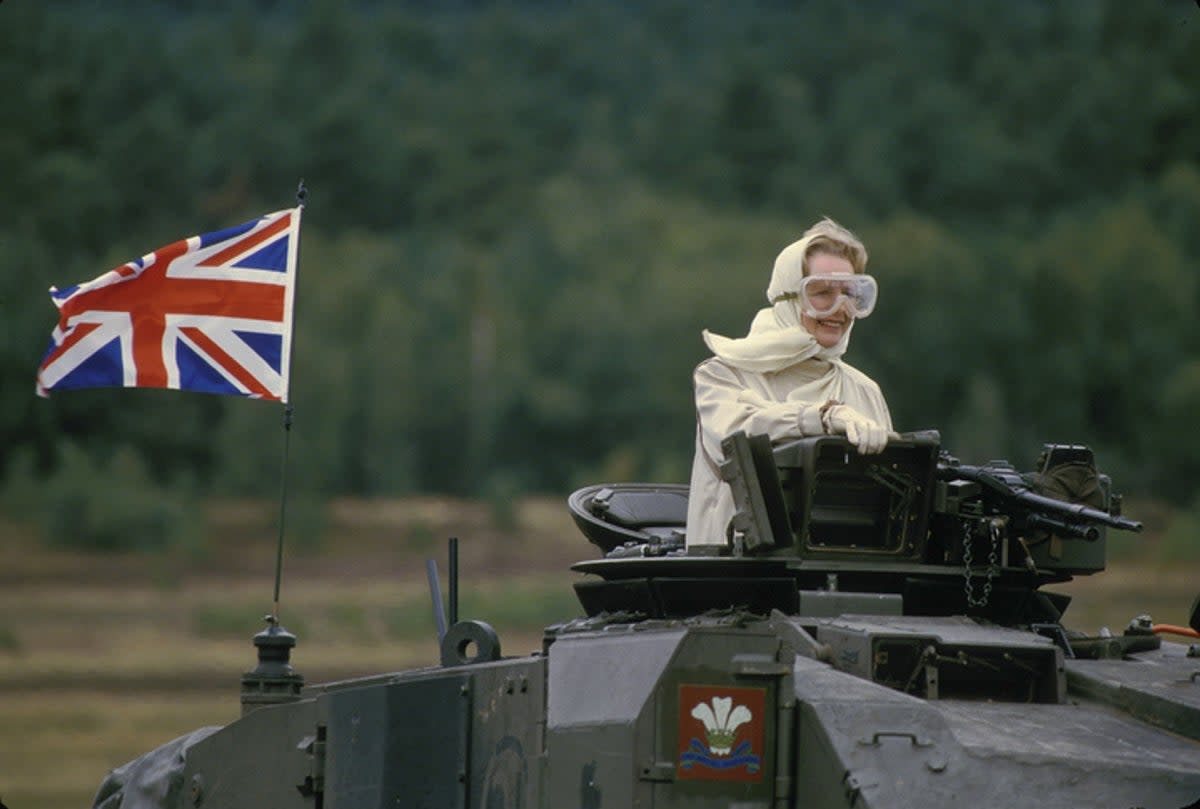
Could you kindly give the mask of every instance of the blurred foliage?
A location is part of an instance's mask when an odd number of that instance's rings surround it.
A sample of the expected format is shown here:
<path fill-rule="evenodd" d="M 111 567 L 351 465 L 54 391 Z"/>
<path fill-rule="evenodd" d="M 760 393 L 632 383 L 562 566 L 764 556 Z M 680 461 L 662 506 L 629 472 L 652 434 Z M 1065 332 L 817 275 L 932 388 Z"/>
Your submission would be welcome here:
<path fill-rule="evenodd" d="M 1172 563 L 1191 563 L 1200 562 L 1200 544 L 1197 539 L 1200 534 L 1200 497 L 1187 508 L 1182 509 L 1173 516 L 1163 536 L 1157 553 L 1157 557 Z"/>
<path fill-rule="evenodd" d="M 9 624 L 0 624 L 0 651 L 8 653 L 16 653 L 21 651 L 22 645 L 19 635 Z"/>
<path fill-rule="evenodd" d="M 944 0 L 728 4 L 714 0 L 398 3 L 339 0 L 178 3 L 65 1 L 0 7 L 0 80 L 7 89 L 0 167 L 9 192 L 0 198 L 0 447 L 0 474 L 7 490 L 54 480 L 61 514 L 111 501 L 116 522 L 135 496 L 161 502 L 142 529 L 164 542 L 175 492 L 275 495 L 279 487 L 282 413 L 267 404 L 157 391 L 82 391 L 35 400 L 32 378 L 55 318 L 45 288 L 83 281 L 160 245 L 287 206 L 301 176 L 310 188 L 296 308 L 290 482 L 299 493 L 390 495 L 427 491 L 499 496 L 515 491 L 559 491 L 609 476 L 686 481 L 694 431 L 689 372 L 705 355 L 700 329 L 742 335 L 762 300 L 774 255 L 824 213 L 862 234 L 883 293 L 876 315 L 858 325 L 848 359 L 881 382 L 899 429 L 941 428 L 946 446 L 968 461 L 1007 457 L 1028 468 L 1045 440 L 1090 443 L 1121 490 L 1192 503 L 1200 470 L 1200 432 L 1187 426 L 1199 409 L 1200 117 L 1196 116 L 1200 12 L 1189 2 L 1060 4 Z M 128 527 L 96 527 L 95 543 L 118 543 Z"/>
<path fill-rule="evenodd" d="M 219 604 L 206 604 L 195 607 L 191 612 L 189 624 L 192 633 L 201 638 L 237 638 L 242 639 L 263 629 L 261 622 L 255 620 L 256 613 L 261 611 L 260 605 L 256 603 L 227 602 Z M 297 624 L 295 616 L 289 615 L 289 626 Z"/>
<path fill-rule="evenodd" d="M 477 616 L 486 616 L 488 621 L 522 630 L 531 630 L 543 627 L 547 616 L 554 616 L 563 621 L 579 616 L 581 610 L 573 591 L 569 592 L 557 584 L 547 587 L 520 581 L 511 581 L 493 591 L 474 590 L 464 594 L 459 614 L 465 620 Z"/>
<path fill-rule="evenodd" d="M 63 461 L 53 475 L 46 479 L 39 491 L 37 509 L 45 538 L 54 545 L 66 548 L 90 548 L 107 551 L 148 551 L 199 552 L 204 530 L 203 516 L 196 502 L 182 486 L 167 488 L 156 484 L 150 479 L 140 458 L 127 448 L 120 449 L 107 463 L 99 464 L 77 447 L 65 446 L 61 452 Z"/>

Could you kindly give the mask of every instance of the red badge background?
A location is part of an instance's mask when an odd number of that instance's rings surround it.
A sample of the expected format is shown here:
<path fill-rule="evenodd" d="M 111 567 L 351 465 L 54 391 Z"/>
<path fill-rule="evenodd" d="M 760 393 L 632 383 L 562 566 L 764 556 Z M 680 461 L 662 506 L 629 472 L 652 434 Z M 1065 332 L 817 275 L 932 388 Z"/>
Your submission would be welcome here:
<path fill-rule="evenodd" d="M 766 763 L 764 743 L 766 688 L 696 685 L 679 685 L 679 704 L 678 752 L 676 760 L 676 777 L 681 780 L 689 779 L 757 782 L 762 780 Z M 713 697 L 732 697 L 732 708 L 742 704 L 750 710 L 752 717 L 750 721 L 738 727 L 732 750 L 745 741 L 750 741 L 752 753 L 760 757 L 761 763 L 757 772 L 751 772 L 744 766 L 716 770 L 697 763 L 686 769 L 679 765 L 693 738 L 697 739 L 707 747 L 704 723 L 690 715 L 693 707 L 699 703 L 712 704 Z"/>

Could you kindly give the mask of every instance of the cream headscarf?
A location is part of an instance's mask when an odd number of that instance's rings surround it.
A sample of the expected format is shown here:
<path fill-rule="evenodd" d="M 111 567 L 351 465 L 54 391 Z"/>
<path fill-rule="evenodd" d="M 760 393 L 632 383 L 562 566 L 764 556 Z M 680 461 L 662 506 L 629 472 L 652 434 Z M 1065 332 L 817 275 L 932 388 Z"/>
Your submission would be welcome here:
<path fill-rule="evenodd" d="M 785 248 L 777 257 L 767 292 L 767 299 L 772 305 L 759 311 L 753 320 L 748 335 L 739 339 L 729 338 L 704 330 L 702 334 L 706 344 L 715 355 L 734 367 L 755 372 L 774 372 L 813 357 L 831 361 L 840 358 L 847 350 L 853 319 L 839 342 L 832 347 L 823 348 L 803 326 L 799 299 L 782 297 L 790 292 L 797 292 L 804 277 L 804 258 L 811 244 L 818 238 L 830 238 L 820 227 L 826 222 L 840 229 L 832 220 L 824 220 L 807 232 L 804 237 Z"/>
<path fill-rule="evenodd" d="M 832 361 L 841 357 L 847 349 L 853 320 L 837 344 L 828 348 L 822 347 L 802 325 L 798 299 L 783 299 L 757 313 L 746 337 L 738 339 L 726 337 L 704 330 L 702 334 L 706 344 L 715 355 L 734 367 L 759 373 L 778 371 L 812 357 Z"/>

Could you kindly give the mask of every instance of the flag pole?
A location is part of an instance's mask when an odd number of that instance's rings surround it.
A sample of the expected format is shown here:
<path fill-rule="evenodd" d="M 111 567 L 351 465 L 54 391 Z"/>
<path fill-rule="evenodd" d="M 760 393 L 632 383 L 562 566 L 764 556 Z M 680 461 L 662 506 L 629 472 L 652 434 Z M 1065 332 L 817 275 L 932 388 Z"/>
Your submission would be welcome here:
<path fill-rule="evenodd" d="M 285 530 L 287 491 L 287 474 L 291 426 L 293 418 L 293 407 L 290 402 L 285 405 L 283 425 L 284 431 L 284 446 L 282 458 L 280 507 L 274 582 L 273 605 L 270 620 L 271 624 L 278 624 L 283 550 Z"/>
<path fill-rule="evenodd" d="M 293 406 L 290 400 L 285 403 L 283 423 L 284 435 L 284 444 L 281 465 L 281 488 L 272 613 L 269 617 L 269 623 L 277 627 L 279 623 L 279 612 L 281 579 L 288 485 L 288 462 L 290 443 L 290 435 L 293 418 Z M 308 191 L 301 177 L 296 194 L 297 206 L 302 212 L 306 203 Z M 293 298 L 292 328 L 288 335 L 288 386 L 290 387 L 291 344 L 294 330 L 294 296 Z M 300 238 L 297 230 L 296 257 L 296 272 L 298 276 L 300 253 Z M 297 284 L 294 278 L 293 285 Z"/>

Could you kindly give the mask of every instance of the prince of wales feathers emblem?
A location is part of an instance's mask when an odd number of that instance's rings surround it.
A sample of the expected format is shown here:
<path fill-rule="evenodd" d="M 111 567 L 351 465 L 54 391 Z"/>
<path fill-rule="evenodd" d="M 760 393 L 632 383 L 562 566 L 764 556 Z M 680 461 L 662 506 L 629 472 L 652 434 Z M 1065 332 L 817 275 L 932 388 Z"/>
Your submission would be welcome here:
<path fill-rule="evenodd" d="M 690 715 L 704 723 L 709 750 L 716 756 L 729 756 L 739 727 L 752 719 L 752 713 L 744 704 L 732 709 L 732 697 L 713 697 L 711 706 L 702 702 L 693 707 Z"/>
<path fill-rule="evenodd" d="M 758 780 L 761 776 L 761 751 L 754 750 L 762 744 L 761 722 L 756 721 L 755 712 L 746 702 L 757 705 L 758 709 L 762 709 L 761 699 L 742 699 L 752 695 L 753 689 L 739 689 L 735 696 L 714 694 L 709 690 L 684 685 L 680 694 L 692 697 L 680 706 L 691 704 L 690 717 L 703 725 L 704 742 L 691 733 L 681 738 L 680 775 L 686 778 L 714 778 L 738 780 Z"/>

